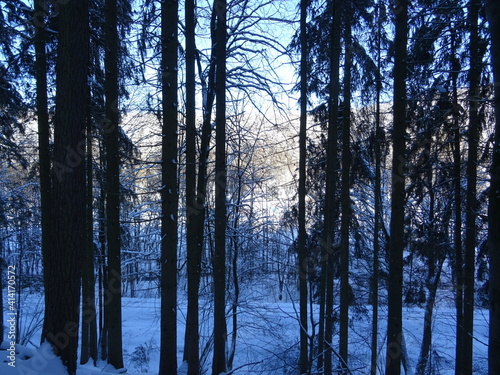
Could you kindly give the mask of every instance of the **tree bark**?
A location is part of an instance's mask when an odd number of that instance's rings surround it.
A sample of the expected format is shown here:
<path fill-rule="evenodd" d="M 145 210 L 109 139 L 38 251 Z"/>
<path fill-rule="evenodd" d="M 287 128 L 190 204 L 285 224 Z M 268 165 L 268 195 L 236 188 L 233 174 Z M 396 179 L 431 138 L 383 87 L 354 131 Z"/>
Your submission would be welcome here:
<path fill-rule="evenodd" d="M 391 230 L 390 245 L 388 288 L 388 326 L 386 356 L 386 375 L 400 375 L 401 371 L 402 347 L 402 296 L 403 274 L 404 229 L 405 209 L 405 176 L 406 146 L 405 142 L 406 128 L 406 53 L 408 28 L 407 21 L 408 15 L 407 0 L 402 0 L 394 5 L 395 19 L 395 34 L 394 47 L 395 51 L 394 68 L 393 129 L 393 145 L 391 205 L 391 215 L 390 226 Z"/>
<path fill-rule="evenodd" d="M 481 62 L 479 58 L 478 44 L 479 40 L 478 31 L 478 17 L 479 5 L 477 0 L 471 0 L 469 7 L 470 45 L 469 98 L 469 118 L 468 141 L 467 179 L 466 196 L 465 237 L 464 276 L 464 328 L 462 366 L 464 375 L 472 375 L 473 355 L 473 338 L 474 334 L 473 330 L 474 308 L 475 280 L 475 257 L 477 233 L 476 222 L 478 207 L 476 192 L 477 178 L 477 167 L 479 127 L 478 101 L 479 97 L 479 83 L 481 68 Z"/>
<path fill-rule="evenodd" d="M 187 219 L 186 228 L 188 293 L 187 291 L 187 311 L 185 341 L 184 359 L 188 364 L 188 375 L 198 375 L 200 371 L 199 346 L 199 317 L 198 313 L 199 305 L 199 290 L 201 271 L 201 250 L 200 241 L 197 237 L 196 217 L 202 214 L 203 206 L 199 207 L 196 200 L 196 123 L 195 90 L 196 86 L 195 75 L 195 6 L 195 0 L 186 0 L 185 4 L 186 70 L 186 205 Z"/>
<path fill-rule="evenodd" d="M 371 351 L 371 358 L 370 375 L 377 375 L 378 349 L 378 320 L 379 280 L 379 265 L 381 220 L 382 216 L 381 181 L 381 146 L 382 138 L 380 120 L 381 109 L 380 106 L 382 85 L 381 68 L 381 33 L 382 29 L 381 6 L 381 1 L 379 0 L 377 4 L 377 17 L 378 21 L 377 40 L 377 69 L 375 123 L 375 142 L 374 146 L 375 162 L 375 176 L 374 197 L 375 201 L 374 210 L 373 268 L 373 272 L 371 290 L 372 314 Z"/>
<path fill-rule="evenodd" d="M 299 366 L 299 373 L 304 374 L 308 372 L 308 346 L 307 295 L 307 274 L 306 223 L 305 205 L 306 187 L 306 139 L 307 117 L 307 37 L 306 30 L 307 8 L 308 0 L 301 0 L 300 5 L 300 38 L 301 52 L 300 75 L 300 118 L 299 141 L 299 175 L 298 198 L 298 238 L 297 242 L 298 260 L 299 288 L 299 305 L 300 343 Z"/>
<path fill-rule="evenodd" d="M 453 107 L 453 127 L 454 131 L 453 152 L 453 181 L 455 214 L 454 237 L 454 243 L 455 257 L 453 266 L 455 275 L 455 302 L 457 315 L 456 318 L 456 339 L 455 362 L 455 375 L 462 375 L 463 343 L 463 277 L 463 260 L 462 237 L 462 211 L 461 158 L 461 135 L 459 117 L 458 90 L 458 74 L 460 70 L 460 63 L 457 57 L 454 57 L 452 63 Z M 454 35 L 455 31 L 452 28 L 451 46 L 452 56 L 456 56 L 456 43 Z"/>
<path fill-rule="evenodd" d="M 214 6 L 217 16 L 216 39 L 217 43 L 216 72 L 216 140 L 215 163 L 215 248 L 213 260 L 214 298 L 214 350 L 212 368 L 212 374 L 217 375 L 226 372 L 226 350 L 227 332 L 225 310 L 225 299 L 226 253 L 225 249 L 226 243 L 226 182 L 227 178 L 226 163 L 226 91 L 226 4 L 226 0 L 214 0 Z"/>
<path fill-rule="evenodd" d="M 108 256 L 107 288 L 105 302 L 105 315 L 107 330 L 107 362 L 117 369 L 123 368 L 122 327 L 121 296 L 121 249 L 120 216 L 120 182 L 119 178 L 120 170 L 119 142 L 118 77 L 118 50 L 119 46 L 117 16 L 117 0 L 105 0 L 105 80 L 104 84 L 105 90 L 105 106 L 106 122 L 104 132 L 106 159 L 106 233 Z"/>
<path fill-rule="evenodd" d="M 486 10 L 489 23 L 491 38 L 491 50 L 493 71 L 495 86 L 495 100 L 494 104 L 495 116 L 495 129 L 493 155 L 492 165 L 490 171 L 491 180 L 490 187 L 488 221 L 489 225 L 488 236 L 489 257 L 490 261 L 489 270 L 489 291 L 490 301 L 489 334 L 488 361 L 488 374 L 492 375 L 500 373 L 500 333 L 500 276 L 498 271 L 500 267 L 500 227 L 500 4 L 494 0 L 486 0 Z"/>
<path fill-rule="evenodd" d="M 85 129 L 87 114 L 89 37 L 88 22 L 88 4 L 86 0 L 59 4 L 59 15 L 58 46 L 56 68 L 56 105 L 54 135 L 54 166 L 52 178 L 52 230 L 51 243 L 44 251 L 45 313 L 42 334 L 42 341 L 48 341 L 67 369 L 69 375 L 76 374 L 81 275 L 81 256 L 85 251 L 85 165 L 84 161 L 85 147 Z"/>
<path fill-rule="evenodd" d="M 162 76 L 162 110 L 163 114 L 162 129 L 162 186 L 161 190 L 162 206 L 161 231 L 161 333 L 159 374 L 177 374 L 177 254 L 178 236 L 177 232 L 178 218 L 178 194 L 177 171 L 178 149 L 177 98 L 178 24 L 178 1 L 174 0 L 162 1 L 161 14 L 162 54 L 161 68 Z"/>

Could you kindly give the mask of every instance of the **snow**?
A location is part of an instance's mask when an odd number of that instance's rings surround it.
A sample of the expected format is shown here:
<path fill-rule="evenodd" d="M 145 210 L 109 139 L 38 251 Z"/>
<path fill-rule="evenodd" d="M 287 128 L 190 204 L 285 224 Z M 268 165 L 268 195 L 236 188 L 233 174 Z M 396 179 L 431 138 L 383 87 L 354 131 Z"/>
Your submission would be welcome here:
<path fill-rule="evenodd" d="M 256 374 L 289 374 L 296 364 L 298 356 L 298 307 L 287 294 L 286 300 L 279 301 L 264 287 L 259 286 L 252 290 L 243 290 L 238 308 L 238 334 L 233 369 L 235 374 L 245 375 Z M 139 375 L 158 375 L 160 332 L 160 300 L 156 298 L 131 298 L 123 297 L 123 338 L 124 362 L 128 374 Z M 431 353 L 433 364 L 440 375 L 454 375 L 455 333 L 455 311 L 451 301 L 443 298 L 436 304 Z M 45 344 L 36 349 L 29 343 L 30 348 L 16 346 L 16 369 L 8 365 L 8 343 L 4 342 L 0 354 L 0 375 L 66 375 L 60 360 L 53 353 L 49 345 Z M 362 313 L 351 310 L 351 318 L 349 352 L 349 364 L 353 373 L 359 375 L 369 373 L 371 322 L 371 307 L 367 305 Z M 418 307 L 404 307 L 403 313 L 404 337 L 411 367 L 415 368 L 420 350 L 425 309 Z M 474 374 L 486 374 L 488 323 L 488 311 L 477 309 L 475 315 Z M 200 303 L 200 321 L 201 349 L 210 348 L 212 328 L 212 300 L 201 298 Z M 180 299 L 178 314 L 178 356 L 179 374 L 186 374 L 186 364 L 182 363 L 186 302 Z M 380 305 L 379 310 L 379 372 L 384 368 L 386 331 L 386 306 Z M 77 375 L 115 374 L 121 372 L 108 367 L 100 361 L 96 367 L 89 363 L 78 367 Z M 231 348 L 232 320 L 228 312 L 228 348 Z M 211 356 L 209 349 L 201 361 L 210 370 Z M 39 333 L 30 341 L 34 343 L 39 342 Z M 313 309 L 317 318 L 316 305 Z"/>

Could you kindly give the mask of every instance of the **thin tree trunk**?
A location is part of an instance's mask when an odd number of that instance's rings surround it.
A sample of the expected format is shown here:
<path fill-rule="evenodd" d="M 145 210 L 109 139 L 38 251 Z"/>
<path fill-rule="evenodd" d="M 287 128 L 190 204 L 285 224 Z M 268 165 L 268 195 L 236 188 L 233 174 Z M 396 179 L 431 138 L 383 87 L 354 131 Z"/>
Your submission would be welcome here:
<path fill-rule="evenodd" d="M 475 268 L 475 254 L 477 233 L 476 226 L 477 209 L 478 207 L 476 194 L 477 172 L 478 139 L 479 135 L 478 127 L 479 123 L 478 109 L 479 89 L 479 81 L 481 69 L 478 50 L 478 10 L 479 6 L 476 0 L 471 0 L 469 7 L 470 41 L 470 56 L 471 66 L 469 74 L 469 118 L 468 141 L 467 180 L 466 196 L 465 239 L 464 288 L 464 327 L 463 350 L 463 375 L 472 375 L 473 355 L 473 330 L 474 308 L 475 278 L 474 280 Z"/>
<path fill-rule="evenodd" d="M 406 154 L 405 150 L 406 120 L 406 54 L 408 28 L 407 21 L 408 15 L 407 0 L 401 0 L 394 9 L 395 13 L 395 37 L 394 44 L 395 60 L 394 64 L 393 133 L 392 189 L 391 215 L 390 228 L 391 227 L 388 287 L 388 323 L 386 355 L 386 375 L 400 375 L 401 371 L 402 347 L 402 295 L 403 273 L 404 227 L 405 209 L 405 162 Z"/>
<path fill-rule="evenodd" d="M 299 317 L 300 343 L 299 366 L 299 374 L 305 374 L 308 372 L 309 365 L 308 360 L 308 346 L 307 295 L 307 274 L 306 223 L 305 203 L 306 187 L 306 139 L 307 117 L 307 39 L 306 30 L 307 8 L 308 0 L 301 0 L 300 5 L 300 36 L 301 54 L 300 77 L 300 118 L 299 141 L 299 175 L 298 198 L 298 241 L 297 239 L 299 286 Z"/>
<path fill-rule="evenodd" d="M 318 369 L 324 369 L 325 374 L 332 374 L 332 356 L 331 347 L 333 335 L 333 242 L 335 215 L 334 211 L 337 182 L 337 175 L 336 171 L 337 159 L 338 110 L 339 92 L 339 63 L 341 50 L 340 43 L 340 12 L 336 11 L 341 5 L 342 1 L 331 1 L 329 5 L 332 16 L 330 35 L 332 47 L 330 58 L 330 78 L 329 88 L 330 92 L 328 108 L 329 112 L 329 122 L 328 129 L 325 198 L 321 265 L 322 269 L 321 274 L 320 308 L 318 342 Z"/>
<path fill-rule="evenodd" d="M 489 266 L 489 291 L 490 301 L 489 334 L 488 361 L 488 375 L 494 375 L 500 373 L 500 331 L 500 276 L 498 271 L 500 267 L 500 227 L 500 4 L 494 0 L 486 0 L 486 6 L 487 16 L 489 21 L 492 44 L 491 49 L 494 79 L 495 85 L 495 101 L 494 105 L 495 113 L 495 129 L 493 155 L 492 165 L 490 171 L 491 180 L 490 184 L 489 211 L 488 215 L 489 221 L 488 241 L 490 265 Z"/>
<path fill-rule="evenodd" d="M 453 158 L 453 175 L 455 215 L 454 238 L 455 257 L 454 261 L 455 283 L 455 288 L 456 321 L 456 339 L 455 362 L 455 375 L 462 375 L 463 343 L 463 327 L 463 270 L 462 235 L 462 224 L 461 163 L 461 140 L 459 116 L 458 91 L 458 74 L 460 70 L 460 64 L 458 58 L 454 57 L 452 65 L 453 107 L 453 127 L 454 131 Z M 456 43 L 454 35 L 455 31 L 452 30 L 451 44 L 452 56 L 456 55 Z"/>
<path fill-rule="evenodd" d="M 185 340 L 184 359 L 188 364 L 188 375 L 196 375 L 200 374 L 199 343 L 199 317 L 198 313 L 199 305 L 199 290 L 201 270 L 201 247 L 197 236 L 196 217 L 202 214 L 203 206 L 199 207 L 196 201 L 196 119 L 195 96 L 196 83 L 195 78 L 195 0 L 186 0 L 185 5 L 186 69 L 186 203 L 187 219 L 186 228 L 188 292 Z"/>
<path fill-rule="evenodd" d="M 377 375 L 378 350 L 378 305 L 379 295 L 378 291 L 379 285 L 379 265 L 380 243 L 380 231 L 382 212 L 381 189 L 381 146 L 382 138 L 380 122 L 380 99 L 382 86 L 381 67 L 381 31 L 382 27 L 381 12 L 381 2 L 379 0 L 377 4 L 377 17 L 378 21 L 377 40 L 377 71 L 376 94 L 375 131 L 375 142 L 374 146 L 375 162 L 375 178 L 374 197 L 375 201 L 374 212 L 373 269 L 371 297 L 372 309 L 371 358 L 370 375 Z"/>
<path fill-rule="evenodd" d="M 347 371 L 348 361 L 348 338 L 349 316 L 350 291 L 349 286 L 349 244 L 351 213 L 350 190 L 350 174 L 351 162 L 350 139 L 351 85 L 352 47 L 350 17 L 346 15 L 345 30 L 345 46 L 346 44 L 344 71 L 344 90 L 342 144 L 342 172 L 341 205 L 342 214 L 341 223 L 341 245 L 340 286 L 340 337 L 339 354 L 342 359 L 343 374 Z M 345 9 L 347 15 L 350 11 Z M 346 7 L 350 6 L 346 3 Z"/>
<path fill-rule="evenodd" d="M 428 285 L 429 294 L 425 308 L 424 321 L 422 344 L 418 362 L 416 369 L 416 375 L 424 375 L 429 359 L 429 353 L 432 341 L 433 312 L 435 304 L 438 285 L 439 285 L 441 272 L 444 259 L 439 261 L 435 272 L 429 272 Z"/>
<path fill-rule="evenodd" d="M 227 333 L 225 309 L 226 266 L 225 268 L 226 254 L 225 248 L 226 244 L 226 182 L 227 178 L 226 163 L 226 87 L 226 0 L 214 0 L 214 6 L 217 16 L 216 39 L 217 43 L 216 74 L 216 140 L 215 163 L 215 248 L 213 260 L 214 298 L 214 350 L 212 368 L 212 374 L 217 375 L 225 372 L 227 368 L 226 357 L 226 349 Z"/>
<path fill-rule="evenodd" d="M 161 67 L 162 77 L 162 109 L 163 113 L 162 132 L 162 183 L 161 194 L 162 202 L 161 239 L 161 340 L 159 374 L 177 374 L 177 256 L 178 236 L 177 232 L 178 216 L 178 202 L 177 161 L 178 157 L 177 134 L 178 130 L 177 117 L 177 100 L 178 22 L 178 2 L 174 0 L 163 1 L 161 9 L 162 57 Z"/>
<path fill-rule="evenodd" d="M 45 311 L 42 340 L 50 343 L 70 375 L 76 374 L 81 276 L 81 256 L 85 251 L 85 165 L 84 161 L 85 147 L 85 128 L 87 116 L 89 34 L 88 25 L 88 1 L 83 0 L 59 5 L 58 28 L 58 49 L 56 67 L 56 103 L 54 141 L 54 167 L 52 183 L 52 230 L 51 243 L 44 251 Z"/>

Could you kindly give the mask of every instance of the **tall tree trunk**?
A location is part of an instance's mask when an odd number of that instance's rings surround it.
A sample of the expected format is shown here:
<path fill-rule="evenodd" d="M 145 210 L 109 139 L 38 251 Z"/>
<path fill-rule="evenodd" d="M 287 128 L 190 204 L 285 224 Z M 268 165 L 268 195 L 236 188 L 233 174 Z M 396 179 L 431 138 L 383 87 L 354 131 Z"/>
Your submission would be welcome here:
<path fill-rule="evenodd" d="M 186 233 L 187 255 L 187 281 L 188 285 L 187 300 L 187 313 L 185 339 L 184 359 L 188 364 L 188 375 L 198 375 L 200 371 L 199 346 L 199 303 L 198 299 L 201 270 L 201 249 L 197 236 L 196 217 L 203 211 L 203 207 L 198 207 L 196 200 L 196 119 L 195 96 L 196 83 L 195 78 L 195 6 L 195 0 L 186 0 L 185 4 L 186 70 L 186 208 L 187 214 Z"/>
<path fill-rule="evenodd" d="M 465 241 L 464 288 L 464 318 L 463 363 L 463 375 L 472 375 L 473 353 L 473 334 L 474 304 L 475 282 L 474 277 L 475 271 L 476 227 L 476 221 L 478 204 L 476 195 L 477 173 L 478 140 L 479 134 L 478 128 L 479 124 L 478 106 L 479 92 L 479 83 L 481 68 L 479 57 L 478 44 L 479 39 L 478 32 L 478 17 L 479 5 L 477 0 L 471 0 L 469 4 L 470 50 L 469 95 L 469 118 L 468 141 L 467 180 L 466 194 Z"/>
<path fill-rule="evenodd" d="M 386 375 L 399 375 L 401 371 L 402 347 L 402 296 L 403 274 L 404 229 L 405 209 L 405 169 L 406 147 L 405 143 L 406 127 L 406 53 L 408 28 L 407 21 L 408 17 L 407 0 L 400 0 L 394 8 L 395 16 L 395 36 L 394 45 L 395 59 L 394 66 L 393 133 L 393 145 L 391 207 L 390 234 L 390 246 L 388 288 L 388 322 L 386 356 Z"/>
<path fill-rule="evenodd" d="M 106 292 L 105 315 L 107 330 L 107 362 L 117 369 L 123 368 L 122 329 L 121 294 L 121 254 L 120 221 L 120 185 L 119 174 L 120 165 L 119 146 L 118 75 L 118 51 L 119 45 L 117 25 L 117 0 L 106 0 L 105 5 L 105 84 L 105 102 L 106 126 L 104 133 L 106 160 L 106 232 L 108 256 L 107 288 Z"/>
<path fill-rule="evenodd" d="M 459 117 L 458 90 L 458 74 L 460 70 L 460 63 L 455 53 L 456 49 L 455 30 L 452 28 L 451 44 L 452 56 L 454 56 L 452 62 L 453 110 L 453 127 L 454 131 L 453 152 L 453 183 L 455 212 L 454 241 L 455 259 L 454 259 L 455 287 L 456 323 L 456 339 L 455 362 L 455 375 L 462 375 L 462 368 L 464 327 L 463 316 L 463 270 L 462 235 L 462 195 L 461 191 L 462 187 L 461 180 L 461 135 Z"/>
<path fill-rule="evenodd" d="M 333 245 L 335 214 L 334 210 L 337 184 L 337 175 L 336 170 L 337 162 L 338 107 L 340 86 L 339 82 L 339 64 L 341 50 L 340 41 L 340 12 L 336 11 L 342 5 L 342 1 L 330 1 L 329 5 L 332 16 L 330 26 L 330 35 L 332 48 L 330 56 L 329 89 L 329 102 L 328 106 L 329 116 L 327 147 L 327 152 L 324 218 L 322 239 L 321 272 L 320 307 L 318 342 L 318 369 L 324 369 L 325 374 L 332 374 L 332 355 L 331 348 L 333 336 Z"/>
<path fill-rule="evenodd" d="M 488 361 L 488 374 L 492 375 L 500 373 L 500 333 L 500 276 L 498 272 L 500 268 L 500 229 L 500 5 L 498 1 L 490 0 L 486 0 L 486 8 L 491 36 L 491 49 L 493 70 L 495 86 L 495 100 L 494 104 L 495 114 L 495 129 L 493 155 L 492 165 L 490 171 L 491 180 L 490 185 L 489 208 L 488 216 L 489 222 L 488 241 L 490 265 L 489 266 L 489 289 L 490 301 L 489 334 Z"/>
<path fill-rule="evenodd" d="M 184 360 L 188 360 L 188 371 L 195 371 L 191 374 L 199 373 L 199 352 L 198 312 L 198 293 L 201 276 L 201 263 L 204 244 L 205 219 L 206 215 L 207 168 L 212 130 L 212 115 L 215 96 L 216 38 L 215 31 L 216 11 L 213 7 L 211 27 L 212 56 L 208 73 L 208 83 L 206 82 L 196 50 L 194 35 L 194 31 L 189 30 L 189 22 L 195 22 L 188 19 L 195 16 L 186 15 L 186 59 L 189 59 L 191 48 L 195 59 L 198 61 L 199 76 L 202 88 L 203 98 L 203 116 L 198 164 L 198 173 L 196 179 L 196 191 L 193 205 L 188 206 L 188 221 L 189 233 L 194 233 L 186 246 L 190 247 L 188 265 L 190 277 L 189 296 L 187 318 L 186 324 L 188 328 L 185 333 L 185 345 Z M 186 146 L 190 151 L 186 150 L 186 159 L 189 164 L 188 157 L 192 147 L 191 133 L 196 131 L 190 124 L 193 120 L 188 118 L 189 106 L 193 106 L 188 98 L 192 95 L 188 75 L 186 80 L 186 127 L 191 136 L 186 136 Z M 186 75 L 190 66 L 186 60 Z M 193 349 L 196 353 L 190 352 L 193 347 L 198 349 Z M 190 177 L 193 172 L 189 171 Z M 189 160 L 193 159 L 190 155 Z M 193 331 L 196 326 L 196 332 Z M 189 165 L 186 172 L 188 173 Z M 191 178 L 186 175 L 187 179 Z M 191 336 L 192 331 L 194 336 Z"/>
<path fill-rule="evenodd" d="M 86 0 L 59 5 L 58 49 L 56 67 L 56 104 L 54 138 L 54 165 L 52 185 L 52 228 L 51 245 L 44 249 L 45 313 L 41 339 L 48 341 L 67 369 L 69 375 L 76 374 L 80 296 L 81 266 L 81 256 L 85 251 L 85 165 L 84 161 L 85 145 L 85 129 L 87 114 L 89 30 L 88 29 L 88 4 Z"/>
<path fill-rule="evenodd" d="M 226 348 L 227 332 L 225 310 L 225 299 L 226 253 L 225 249 L 226 243 L 226 182 L 227 178 L 226 165 L 226 91 L 226 37 L 227 33 L 226 26 L 226 0 L 214 0 L 214 6 L 217 16 L 216 39 L 217 43 L 216 72 L 216 120 L 215 185 L 215 249 L 213 261 L 214 296 L 214 350 L 212 368 L 212 374 L 217 375 L 226 372 Z"/>
<path fill-rule="evenodd" d="M 377 17 L 378 21 L 377 40 L 377 69 L 375 123 L 375 139 L 374 150 L 375 162 L 374 213 L 373 265 L 373 272 L 371 290 L 372 314 L 371 351 L 371 358 L 370 375 L 377 375 L 378 350 L 378 325 L 379 273 L 380 236 L 382 212 L 381 185 L 381 146 L 382 138 L 380 122 L 380 106 L 382 85 L 381 68 L 381 32 L 382 28 L 381 9 L 381 1 L 379 0 L 377 4 Z"/>
<path fill-rule="evenodd" d="M 301 0 L 300 5 L 300 38 L 301 52 L 300 75 L 300 118 L 299 141 L 299 175 L 298 198 L 298 237 L 297 244 L 298 250 L 299 298 L 300 350 L 299 359 L 299 373 L 304 374 L 308 372 L 308 347 L 307 294 L 307 274 L 306 223 L 305 203 L 306 189 L 306 139 L 307 117 L 307 36 L 306 32 L 307 8 L 308 0 Z"/>
<path fill-rule="evenodd" d="M 348 357 L 348 339 L 349 317 L 350 292 L 349 281 L 349 244 L 351 215 L 350 184 L 351 153 L 350 146 L 350 133 L 351 91 L 352 43 L 350 9 L 343 9 L 346 13 L 345 27 L 345 43 L 344 86 L 343 130 L 342 131 L 342 172 L 341 205 L 342 214 L 341 223 L 341 252 L 340 257 L 341 261 L 340 270 L 340 340 L 339 354 L 342 359 L 342 366 L 344 372 L 347 371 Z M 346 8 L 350 6 L 346 3 Z"/>
<path fill-rule="evenodd" d="M 177 375 L 177 252 L 178 236 L 177 232 L 178 204 L 177 163 L 178 156 L 177 135 L 178 130 L 177 119 L 177 100 L 178 22 L 178 2 L 174 0 L 163 1 L 161 10 L 162 56 L 161 68 L 162 76 L 162 108 L 163 112 L 162 135 L 162 185 L 161 194 L 162 202 L 161 239 L 161 335 L 160 362 L 159 373 Z"/>

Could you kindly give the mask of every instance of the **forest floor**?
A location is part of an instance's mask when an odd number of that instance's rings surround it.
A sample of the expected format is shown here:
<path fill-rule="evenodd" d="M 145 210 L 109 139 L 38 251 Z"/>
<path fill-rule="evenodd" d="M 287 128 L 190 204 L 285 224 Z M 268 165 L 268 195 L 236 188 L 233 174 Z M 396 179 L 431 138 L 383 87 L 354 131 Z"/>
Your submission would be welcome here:
<path fill-rule="evenodd" d="M 289 301 L 270 302 L 260 298 L 247 298 L 238 305 L 237 322 L 237 339 L 232 374 L 292 374 L 298 357 L 298 339 L 297 306 Z M 123 298 L 123 349 L 125 366 L 128 374 L 158 375 L 160 332 L 159 327 L 160 301 L 156 298 Z M 0 352 L 0 375 L 65 375 L 62 364 L 52 353 L 48 344 L 37 347 L 33 344 L 40 341 L 40 326 L 43 315 L 43 297 L 34 293 L 24 299 L 22 318 L 19 323 L 22 335 L 29 334 L 29 339 L 24 346 L 18 346 L 14 367 L 5 341 Z M 455 311 L 447 302 L 436 306 L 433 329 L 433 341 L 431 352 L 432 374 L 449 375 L 454 374 L 455 334 Z M 369 374 L 371 322 L 371 306 L 351 309 L 351 322 L 349 335 L 349 365 L 353 374 Z M 424 309 L 419 307 L 405 307 L 403 312 L 404 322 L 404 333 L 408 362 L 408 374 L 413 374 L 420 350 L 424 315 Z M 488 310 L 477 309 L 475 317 L 474 358 L 474 374 L 487 374 Z M 202 364 L 210 373 L 211 351 L 211 302 L 202 300 L 200 318 Z M 184 373 L 185 367 L 182 362 L 185 321 L 185 304 L 180 303 L 178 317 L 178 348 L 179 374 Z M 379 328 L 379 372 L 383 373 L 385 350 L 385 307 L 381 305 Z M 98 363 L 96 368 L 89 364 L 79 367 L 78 375 L 112 374 L 117 372 L 104 368 L 104 363 Z M 231 315 L 228 319 L 228 348 L 231 348 L 232 326 L 233 322 Z M 7 318 L 3 326 L 8 327 Z"/>

